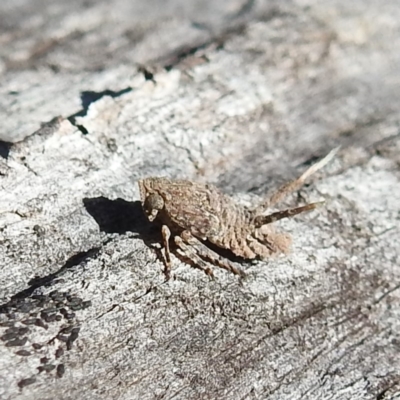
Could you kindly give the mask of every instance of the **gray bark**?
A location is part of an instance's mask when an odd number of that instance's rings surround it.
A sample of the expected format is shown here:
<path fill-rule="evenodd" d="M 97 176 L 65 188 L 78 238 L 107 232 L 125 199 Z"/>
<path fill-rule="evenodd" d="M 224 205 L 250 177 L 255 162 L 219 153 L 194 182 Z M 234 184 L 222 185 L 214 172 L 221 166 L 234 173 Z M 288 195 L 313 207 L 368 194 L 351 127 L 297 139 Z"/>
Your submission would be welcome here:
<path fill-rule="evenodd" d="M 392 399 L 400 397 L 400 221 L 400 162 L 399 107 L 400 9 L 396 1 L 245 1 L 83 1 L 3 0 L 0 4 L 0 289 L 0 399 Z M 149 176 L 165 176 L 213 183 L 245 204 L 254 204 L 280 184 L 301 174 L 312 162 L 340 144 L 342 148 L 336 158 L 281 208 L 326 198 L 326 207 L 276 225 L 293 236 L 292 253 L 264 262 L 242 263 L 248 277 L 242 284 L 235 276 L 215 267 L 216 280 L 210 280 L 205 274 L 173 256 L 173 279 L 166 282 L 159 254 L 160 236 L 141 211 L 137 180 Z"/>

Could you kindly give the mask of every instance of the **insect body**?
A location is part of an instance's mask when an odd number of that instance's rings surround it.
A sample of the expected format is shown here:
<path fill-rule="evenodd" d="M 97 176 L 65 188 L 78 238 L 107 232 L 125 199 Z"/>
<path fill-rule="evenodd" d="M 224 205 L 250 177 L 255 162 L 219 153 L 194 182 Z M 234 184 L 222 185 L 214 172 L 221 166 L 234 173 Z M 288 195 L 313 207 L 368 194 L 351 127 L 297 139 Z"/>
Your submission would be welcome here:
<path fill-rule="evenodd" d="M 166 270 L 168 274 L 171 267 L 169 241 L 172 234 L 178 248 L 183 255 L 189 257 L 195 264 L 209 275 L 214 275 L 205 260 L 210 262 L 241 276 L 245 273 L 232 262 L 222 257 L 205 245 L 206 240 L 221 248 L 230 250 L 235 255 L 247 259 L 252 259 L 256 258 L 265 259 L 275 254 L 287 252 L 290 245 L 290 239 L 288 235 L 276 232 L 270 224 L 275 221 L 314 209 L 322 203 L 314 203 L 295 208 L 264 215 L 265 210 L 273 206 L 284 199 L 289 193 L 299 189 L 307 178 L 321 168 L 332 159 L 336 149 L 323 159 L 309 168 L 306 172 L 297 179 L 283 186 L 268 199 L 253 210 L 234 202 L 232 198 L 223 193 L 213 185 L 198 183 L 186 180 L 172 180 L 160 177 L 151 177 L 139 181 L 141 200 L 144 210 L 150 221 L 159 221 L 162 225 L 162 231 L 165 253 Z"/>

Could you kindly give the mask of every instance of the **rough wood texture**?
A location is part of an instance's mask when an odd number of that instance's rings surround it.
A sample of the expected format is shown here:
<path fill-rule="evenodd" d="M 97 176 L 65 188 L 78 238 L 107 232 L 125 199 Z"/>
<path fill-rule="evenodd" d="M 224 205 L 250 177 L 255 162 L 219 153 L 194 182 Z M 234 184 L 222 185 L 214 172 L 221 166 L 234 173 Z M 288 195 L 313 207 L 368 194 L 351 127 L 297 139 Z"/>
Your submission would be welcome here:
<path fill-rule="evenodd" d="M 239 1 L 136 0 L 86 1 L 4 0 L 0 2 L 0 139 L 0 399 L 399 399 L 400 387 L 400 205 L 400 155 L 399 114 L 400 9 L 397 1 Z M 278 224 L 295 238 L 291 255 L 271 261 L 243 264 L 249 279 L 241 286 L 236 276 L 215 268 L 216 281 L 211 281 L 205 274 L 174 258 L 174 279 L 166 283 L 157 254 L 158 233 L 149 226 L 139 206 L 137 179 L 157 175 L 211 182 L 245 204 L 254 204 L 283 181 L 294 177 L 338 144 L 343 146 L 336 159 L 286 204 L 291 205 L 327 199 L 327 207 Z"/>

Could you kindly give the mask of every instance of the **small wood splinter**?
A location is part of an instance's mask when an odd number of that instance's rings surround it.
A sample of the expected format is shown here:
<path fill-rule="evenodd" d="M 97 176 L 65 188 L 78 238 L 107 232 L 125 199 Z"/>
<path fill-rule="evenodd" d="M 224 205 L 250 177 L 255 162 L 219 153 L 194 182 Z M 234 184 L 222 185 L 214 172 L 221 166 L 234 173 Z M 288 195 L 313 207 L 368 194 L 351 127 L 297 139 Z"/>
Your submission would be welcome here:
<path fill-rule="evenodd" d="M 185 180 L 172 180 L 161 177 L 151 177 L 139 181 L 139 186 L 142 205 L 149 221 L 159 221 L 162 225 L 162 232 L 166 273 L 168 278 L 171 268 L 171 262 L 169 242 L 172 233 L 174 240 L 179 252 L 191 260 L 199 268 L 209 275 L 213 274 L 206 261 L 242 277 L 245 273 L 231 261 L 223 258 L 206 245 L 206 240 L 221 248 L 230 250 L 234 255 L 247 259 L 259 258 L 264 259 L 288 251 L 291 241 L 289 236 L 275 231 L 270 224 L 281 219 L 291 217 L 304 212 L 312 210 L 325 203 L 318 202 L 265 215 L 264 212 L 283 200 L 292 192 L 300 189 L 308 178 L 327 164 L 337 153 L 338 147 L 304 172 L 299 178 L 284 185 L 280 188 L 269 198 L 253 209 L 235 203 L 232 198 L 224 194 L 214 186 Z"/>

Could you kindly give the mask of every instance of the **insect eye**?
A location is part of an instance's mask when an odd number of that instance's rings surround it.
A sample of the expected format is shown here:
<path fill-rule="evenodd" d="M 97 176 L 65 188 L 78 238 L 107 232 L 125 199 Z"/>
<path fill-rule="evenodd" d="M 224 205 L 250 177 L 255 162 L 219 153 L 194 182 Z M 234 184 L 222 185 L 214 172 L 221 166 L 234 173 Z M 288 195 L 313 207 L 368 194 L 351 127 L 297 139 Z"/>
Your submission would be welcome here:
<path fill-rule="evenodd" d="M 164 199 L 160 195 L 156 193 L 151 193 L 146 199 L 144 203 L 144 209 L 150 221 L 152 221 L 156 218 L 158 211 L 163 209 L 164 207 Z"/>
<path fill-rule="evenodd" d="M 151 209 L 161 210 L 164 206 L 164 202 L 163 197 L 156 193 L 151 193 L 146 199 L 145 204 L 146 208 Z"/>

